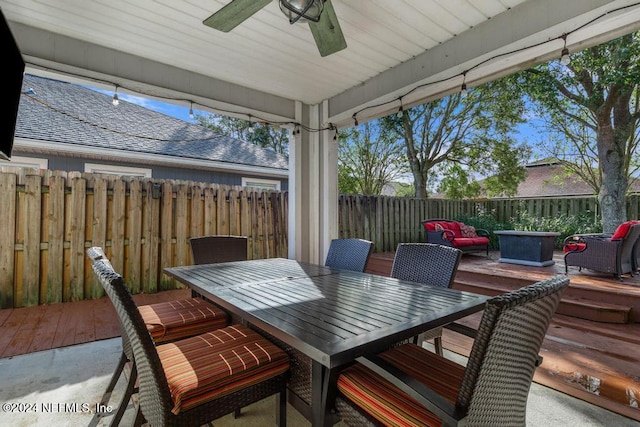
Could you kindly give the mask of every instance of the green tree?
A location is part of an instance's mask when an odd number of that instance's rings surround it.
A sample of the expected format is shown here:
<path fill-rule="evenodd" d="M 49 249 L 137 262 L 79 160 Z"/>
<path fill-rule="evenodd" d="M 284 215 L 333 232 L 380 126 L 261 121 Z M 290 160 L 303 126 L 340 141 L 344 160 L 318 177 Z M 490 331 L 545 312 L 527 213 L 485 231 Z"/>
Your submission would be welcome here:
<path fill-rule="evenodd" d="M 516 184 L 524 176 L 522 172 L 512 166 L 519 164 L 522 157 L 517 150 L 497 150 L 497 145 L 504 146 L 514 125 L 522 121 L 523 101 L 520 96 L 514 96 L 512 82 L 505 80 L 498 80 L 468 91 L 467 97 L 458 93 L 405 110 L 402 115 L 391 115 L 380 119 L 383 127 L 403 141 L 409 169 L 413 175 L 416 197 L 427 198 L 429 182 L 441 181 L 439 174 L 445 174 L 444 188 L 450 193 L 459 197 L 471 190 L 453 188 L 468 182 L 469 174 L 479 171 L 486 172 L 489 165 L 492 171 L 498 171 L 503 178 L 494 184 L 498 185 L 503 183 Z M 496 153 L 509 157 L 497 162 L 490 157 Z M 509 166 L 508 170 L 496 169 L 502 166 Z"/>
<path fill-rule="evenodd" d="M 378 122 L 374 121 L 357 126 L 341 133 L 339 138 L 338 161 L 338 185 L 340 193 L 351 194 L 380 195 L 385 185 L 399 178 L 402 173 L 402 144 L 392 138 L 389 130 L 381 127 Z"/>
<path fill-rule="evenodd" d="M 613 232 L 619 223 L 627 219 L 626 196 L 631 178 L 638 169 L 638 126 L 640 117 L 638 85 L 640 81 L 640 42 L 638 33 L 632 33 L 606 43 L 571 54 L 571 62 L 567 66 L 555 61 L 518 73 L 518 79 L 544 119 L 551 136 L 551 152 L 569 170 L 577 174 L 591 185 L 597 195 L 601 209 L 604 232 Z"/>
<path fill-rule="evenodd" d="M 225 135 L 252 143 L 262 147 L 270 149 L 278 153 L 288 155 L 288 131 L 280 127 L 264 123 L 257 123 L 242 119 L 226 116 L 221 116 L 213 114 L 197 114 L 195 118 L 198 123 L 203 126 Z"/>

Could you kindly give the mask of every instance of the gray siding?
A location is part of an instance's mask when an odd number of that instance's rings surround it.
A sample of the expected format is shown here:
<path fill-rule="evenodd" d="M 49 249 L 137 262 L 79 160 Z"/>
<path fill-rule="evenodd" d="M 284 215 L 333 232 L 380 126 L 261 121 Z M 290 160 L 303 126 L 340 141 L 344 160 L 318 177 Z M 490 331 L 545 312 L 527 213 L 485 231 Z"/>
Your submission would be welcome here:
<path fill-rule="evenodd" d="M 152 178 L 165 179 L 188 180 L 200 182 L 208 182 L 229 185 L 242 185 L 242 177 L 275 180 L 280 181 L 281 191 L 288 191 L 288 180 L 241 173 L 237 174 L 225 172 L 172 167 L 157 165 L 137 164 L 121 162 L 106 161 L 94 159 L 84 159 L 75 157 L 61 156 L 35 155 L 32 153 L 24 153 L 14 150 L 13 155 L 22 157 L 47 158 L 49 163 L 49 170 L 79 171 L 83 173 L 85 163 L 93 163 L 131 167 L 136 167 L 152 169 Z"/>

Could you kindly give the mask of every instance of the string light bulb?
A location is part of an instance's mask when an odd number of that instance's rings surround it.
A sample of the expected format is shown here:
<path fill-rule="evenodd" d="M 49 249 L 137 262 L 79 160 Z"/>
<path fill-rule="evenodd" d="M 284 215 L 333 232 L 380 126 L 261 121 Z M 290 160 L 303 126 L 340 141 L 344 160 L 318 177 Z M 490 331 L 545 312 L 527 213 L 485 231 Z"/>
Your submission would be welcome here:
<path fill-rule="evenodd" d="M 193 106 L 193 102 L 190 102 L 189 118 L 193 120 L 195 116 L 194 117 Z"/>
<path fill-rule="evenodd" d="M 354 126 L 358 126 L 359 124 L 359 122 L 358 122 L 356 114 L 353 114 L 352 117 L 354 120 Z"/>
<path fill-rule="evenodd" d="M 114 94 L 113 96 L 112 103 L 114 106 L 118 106 L 119 104 L 119 99 L 117 91 L 118 90 L 118 86 L 116 83 L 115 88 Z"/>
<path fill-rule="evenodd" d="M 253 134 L 255 131 L 253 122 L 252 121 L 249 125 L 248 132 L 251 134 Z"/>
<path fill-rule="evenodd" d="M 566 45 L 567 43 L 567 35 L 563 34 L 562 38 L 564 42 L 564 46 L 561 52 L 560 62 L 564 65 L 566 66 L 570 64 L 570 58 L 569 51 Z"/>
<path fill-rule="evenodd" d="M 404 113 L 403 114 L 403 109 L 402 102 L 401 104 L 397 113 L 396 112 L 396 117 L 398 118 L 402 118 Z"/>

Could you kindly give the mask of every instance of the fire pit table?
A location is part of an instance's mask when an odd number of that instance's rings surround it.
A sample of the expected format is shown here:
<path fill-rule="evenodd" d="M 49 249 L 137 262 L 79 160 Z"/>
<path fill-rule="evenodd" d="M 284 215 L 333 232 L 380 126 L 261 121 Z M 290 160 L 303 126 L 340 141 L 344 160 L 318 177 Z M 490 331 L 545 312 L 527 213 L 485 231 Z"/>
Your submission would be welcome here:
<path fill-rule="evenodd" d="M 554 238 L 561 234 L 556 232 L 521 231 L 513 230 L 498 230 L 493 233 L 499 236 L 500 255 L 499 262 L 542 267 L 553 265 Z"/>

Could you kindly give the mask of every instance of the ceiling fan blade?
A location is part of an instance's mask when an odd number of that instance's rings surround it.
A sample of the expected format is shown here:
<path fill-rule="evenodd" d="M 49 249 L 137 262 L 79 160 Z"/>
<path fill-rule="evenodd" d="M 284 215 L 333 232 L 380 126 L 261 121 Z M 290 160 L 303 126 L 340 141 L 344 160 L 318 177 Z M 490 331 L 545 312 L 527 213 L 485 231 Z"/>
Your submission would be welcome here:
<path fill-rule="evenodd" d="M 318 23 L 309 22 L 310 28 L 321 56 L 324 57 L 344 49 L 348 46 L 347 45 L 338 21 L 337 16 L 330 0 L 325 0 L 324 7 Z"/>
<path fill-rule="evenodd" d="M 218 30 L 225 32 L 229 32 L 238 25 L 271 2 L 271 0 L 233 0 L 209 17 L 203 21 L 203 24 Z"/>

